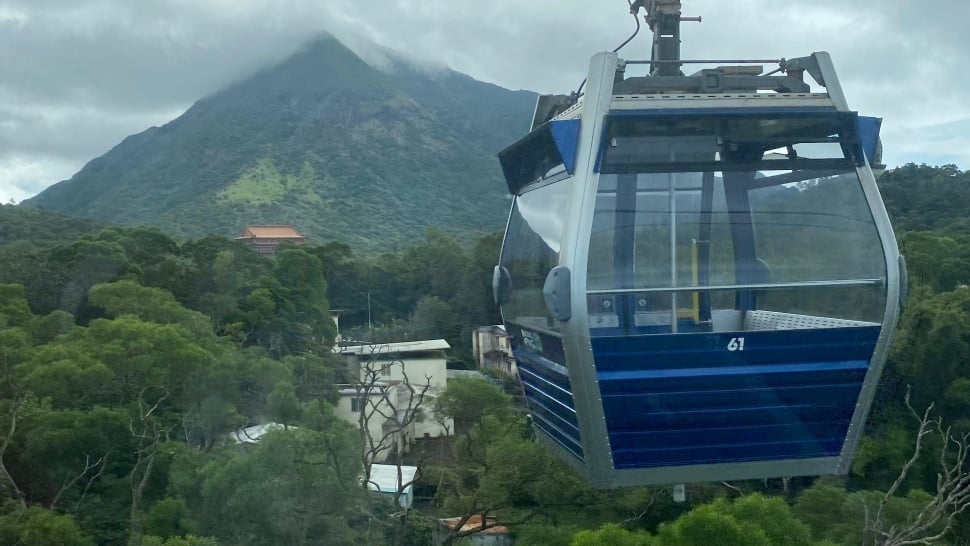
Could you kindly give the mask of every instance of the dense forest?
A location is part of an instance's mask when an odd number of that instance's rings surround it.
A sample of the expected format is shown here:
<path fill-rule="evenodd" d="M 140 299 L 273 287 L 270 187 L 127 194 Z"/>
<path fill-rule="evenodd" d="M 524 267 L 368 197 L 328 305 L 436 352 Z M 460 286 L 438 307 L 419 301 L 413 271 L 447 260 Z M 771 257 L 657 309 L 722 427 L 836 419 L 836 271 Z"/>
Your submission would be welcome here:
<path fill-rule="evenodd" d="M 455 428 L 446 453 L 421 470 L 435 493 L 417 508 L 405 511 L 361 486 L 360 434 L 334 414 L 335 387 L 347 372 L 331 350 L 336 334 L 330 310 L 339 310 L 343 337 L 384 341 L 444 337 L 453 347 L 451 366 L 470 366 L 469 329 L 499 321 L 490 299 L 490 275 L 502 237 L 494 233 L 466 246 L 435 229 L 401 252 L 366 256 L 339 242 L 283 248 L 272 261 L 220 236 L 178 241 L 154 228 L 111 227 L 7 206 L 0 208 L 0 497 L 0 544 L 67 545 L 429 544 L 435 519 L 484 513 L 511 528 L 519 545 L 748 545 L 967 544 L 970 539 L 970 478 L 966 458 L 970 427 L 970 174 L 952 167 L 905 166 L 887 172 L 879 181 L 910 271 L 910 295 L 862 445 L 848 476 L 690 485 L 687 503 L 674 503 L 667 489 L 647 488 L 601 491 L 591 489 L 535 441 L 512 388 L 503 392 L 500 381 L 454 380 L 428 411 L 430 417 L 451 419 Z M 296 426 L 266 434 L 258 444 L 244 448 L 226 439 L 238 427 L 270 421 Z M 460 544 L 462 532 L 451 532 L 443 541 Z"/>

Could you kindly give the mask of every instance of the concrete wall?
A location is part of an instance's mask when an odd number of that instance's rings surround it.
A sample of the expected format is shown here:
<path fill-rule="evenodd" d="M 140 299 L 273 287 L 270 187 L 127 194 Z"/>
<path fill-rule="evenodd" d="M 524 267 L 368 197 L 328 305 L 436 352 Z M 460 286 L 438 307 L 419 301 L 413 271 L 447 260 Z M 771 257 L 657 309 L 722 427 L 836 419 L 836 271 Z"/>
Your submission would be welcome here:
<path fill-rule="evenodd" d="M 372 383 L 374 378 L 388 390 L 387 398 L 394 402 L 394 407 L 403 412 L 418 401 L 414 398 L 429 384 L 418 409 L 419 417 L 413 420 L 405 430 L 388 438 L 388 442 L 397 443 L 402 452 L 407 452 L 415 438 L 449 435 L 453 429 L 453 423 L 449 420 L 442 425 L 433 418 L 434 399 L 443 392 L 447 384 L 446 360 L 443 354 L 430 356 L 426 352 L 417 358 L 411 358 L 405 353 L 394 357 L 379 355 L 364 357 L 357 355 L 347 355 L 350 368 L 359 372 L 362 384 Z M 341 397 L 336 408 L 336 415 L 355 425 L 359 424 L 360 413 L 353 411 L 353 399 L 359 395 L 351 386 L 345 386 L 341 391 Z M 368 423 L 368 433 L 375 443 L 380 442 L 385 433 L 385 419 L 376 413 Z M 377 405 L 383 414 L 389 415 L 391 411 L 390 405 L 380 392 L 373 392 L 370 396 L 371 407 Z M 393 452 L 389 449 L 378 458 L 378 462 L 384 461 Z M 409 415 L 398 415 L 398 422 L 409 421 Z M 407 387 L 408 382 L 414 388 L 414 394 Z"/>

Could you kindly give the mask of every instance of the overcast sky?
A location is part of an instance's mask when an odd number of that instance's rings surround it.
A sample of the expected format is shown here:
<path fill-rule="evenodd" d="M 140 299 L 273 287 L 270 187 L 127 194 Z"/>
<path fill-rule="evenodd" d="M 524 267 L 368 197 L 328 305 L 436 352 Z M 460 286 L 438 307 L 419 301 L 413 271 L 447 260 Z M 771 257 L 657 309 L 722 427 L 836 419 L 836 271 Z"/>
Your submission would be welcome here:
<path fill-rule="evenodd" d="M 370 2 L 358 0 L 0 0 L 0 202 L 24 199 L 69 176 L 127 136 L 174 119 L 197 100 L 261 67 L 282 60 L 323 30 L 335 34 L 366 58 L 379 61 L 380 54 L 366 44 L 372 43 L 431 65 L 443 65 L 507 88 L 564 93 L 573 90 L 584 75 L 591 54 L 616 47 L 634 28 L 625 0 L 377 0 Z M 797 57 L 822 49 L 831 52 L 852 109 L 883 118 L 884 161 L 892 167 L 908 162 L 951 163 L 970 170 L 970 70 L 963 65 L 970 49 L 970 4 L 962 0 L 685 0 L 684 15 L 703 15 L 703 23 L 684 23 L 684 58 Z M 646 29 L 620 53 L 623 58 L 649 58 L 650 33 Z"/>

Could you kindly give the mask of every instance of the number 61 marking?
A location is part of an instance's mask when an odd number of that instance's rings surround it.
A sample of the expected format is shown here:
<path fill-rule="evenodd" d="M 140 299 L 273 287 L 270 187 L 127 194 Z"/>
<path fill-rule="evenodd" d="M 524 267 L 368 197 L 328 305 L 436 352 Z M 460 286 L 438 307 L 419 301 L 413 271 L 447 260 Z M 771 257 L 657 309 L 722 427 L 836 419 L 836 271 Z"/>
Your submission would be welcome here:
<path fill-rule="evenodd" d="M 726 348 L 730 351 L 744 351 L 744 337 L 735 337 L 730 340 Z"/>

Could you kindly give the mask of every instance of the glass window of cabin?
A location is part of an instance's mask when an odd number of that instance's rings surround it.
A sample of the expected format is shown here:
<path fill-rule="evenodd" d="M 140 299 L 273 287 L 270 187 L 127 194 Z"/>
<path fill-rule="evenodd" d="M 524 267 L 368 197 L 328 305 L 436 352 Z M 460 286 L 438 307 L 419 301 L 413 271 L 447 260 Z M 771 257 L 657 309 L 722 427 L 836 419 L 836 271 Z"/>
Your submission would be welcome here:
<path fill-rule="evenodd" d="M 625 119 L 606 133 L 590 246 L 588 272 L 588 305 L 592 335 L 612 335 L 872 325 L 881 320 L 885 298 L 885 270 L 881 244 L 856 171 L 852 146 L 844 135 L 846 116 L 834 116 L 776 118 L 700 116 L 696 118 Z"/>
<path fill-rule="evenodd" d="M 600 176 L 588 261 L 588 290 L 605 292 L 629 289 L 629 294 L 602 293 L 589 296 L 588 303 L 591 326 L 605 333 L 614 329 L 630 332 L 671 325 L 674 316 L 685 317 L 698 315 L 699 307 L 711 296 L 660 290 L 669 288 L 731 284 L 734 279 L 734 260 L 723 191 L 723 181 L 710 173 L 642 173 L 638 174 L 605 174 Z"/>
<path fill-rule="evenodd" d="M 856 171 L 846 172 L 800 172 L 797 176 L 801 181 L 775 185 L 766 185 L 749 191 L 756 252 L 770 283 L 778 284 L 823 283 L 831 286 L 808 286 L 795 289 L 767 291 L 761 298 L 759 308 L 772 311 L 874 322 L 880 322 L 883 313 L 885 268 L 882 246 Z M 788 179 L 794 175 L 790 173 L 759 172 L 762 182 L 774 178 Z"/>
<path fill-rule="evenodd" d="M 507 269 L 511 278 L 512 292 L 510 301 L 501 307 L 505 321 L 536 330 L 557 331 L 557 327 L 545 304 L 542 291 L 546 277 L 551 269 L 559 265 L 559 261 L 569 188 L 569 178 L 534 189 L 516 197 L 513 205 L 502 253 L 501 265 Z"/>

